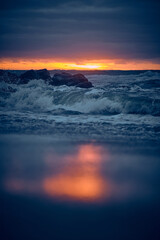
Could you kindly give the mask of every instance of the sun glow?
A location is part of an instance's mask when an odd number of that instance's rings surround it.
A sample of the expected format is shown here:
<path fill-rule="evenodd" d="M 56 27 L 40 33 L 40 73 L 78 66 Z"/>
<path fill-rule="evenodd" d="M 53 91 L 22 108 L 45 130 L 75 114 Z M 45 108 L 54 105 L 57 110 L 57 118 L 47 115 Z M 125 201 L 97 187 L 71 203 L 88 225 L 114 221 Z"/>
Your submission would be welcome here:
<path fill-rule="evenodd" d="M 95 69 L 100 70 L 107 69 L 108 67 L 108 65 L 104 63 L 94 62 L 91 61 L 91 62 L 82 61 L 82 63 L 66 62 L 61 62 L 45 59 L 47 60 L 39 59 L 32 60 L 22 59 L 17 60 L 13 59 L 3 59 L 1 60 L 0 61 L 0 69 L 5 69 L 20 70 L 39 69 L 47 68 L 49 70 L 55 69 L 70 70 L 97 70 Z"/>
<path fill-rule="evenodd" d="M 82 65 L 74 64 L 68 64 L 68 66 L 72 69 L 83 69 L 81 70 L 86 69 L 94 69 L 92 70 L 97 69 L 103 69 L 104 66 L 101 64 L 95 64 L 97 65 L 93 64 L 86 64 Z M 104 67 L 107 68 L 107 66 Z"/>
<path fill-rule="evenodd" d="M 135 61 L 120 59 L 112 59 L 86 60 L 72 61 L 74 60 L 69 61 L 65 60 L 49 59 L 31 59 L 9 58 L 2 58 L 4 59 L 0 59 L 0 69 L 21 70 L 37 69 L 41 69 L 45 68 L 49 70 L 57 69 L 66 70 L 146 70 L 153 69 L 151 70 L 156 70 L 160 69 L 160 64 L 155 62 L 149 61 Z"/>

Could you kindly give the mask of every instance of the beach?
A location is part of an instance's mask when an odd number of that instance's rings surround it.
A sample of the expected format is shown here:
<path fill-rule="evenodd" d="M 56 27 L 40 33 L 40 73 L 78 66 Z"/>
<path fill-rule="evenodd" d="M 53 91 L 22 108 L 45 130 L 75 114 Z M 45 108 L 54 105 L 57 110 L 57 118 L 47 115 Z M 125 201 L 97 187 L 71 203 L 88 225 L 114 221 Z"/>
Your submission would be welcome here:
<path fill-rule="evenodd" d="M 0 192 L 2 228 L 3 239 L 21 239 L 25 240 L 46 239 L 66 240 L 83 239 L 91 240 L 116 239 L 136 240 L 143 239 L 159 239 L 160 208 L 159 203 L 160 199 L 159 180 L 160 163 L 159 159 L 160 153 L 159 145 L 160 141 L 159 106 L 159 90 L 154 80 L 159 73 L 146 72 L 135 75 L 119 76 L 94 75 L 88 76 L 94 87 L 90 89 L 80 89 L 75 87 L 61 86 L 55 87 L 46 85 L 41 81 L 33 80 L 25 85 L 3 84 L 2 88 L 6 90 L 9 85 L 17 91 L 10 93 L 6 91 L 2 91 L 0 110 L 1 117 L 0 138 Z"/>

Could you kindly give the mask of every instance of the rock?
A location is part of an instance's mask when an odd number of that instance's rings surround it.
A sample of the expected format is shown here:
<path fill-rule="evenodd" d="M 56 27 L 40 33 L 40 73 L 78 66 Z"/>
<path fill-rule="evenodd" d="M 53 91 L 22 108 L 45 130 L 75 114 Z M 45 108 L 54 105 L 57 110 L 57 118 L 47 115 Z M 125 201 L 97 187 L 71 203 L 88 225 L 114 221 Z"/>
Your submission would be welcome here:
<path fill-rule="evenodd" d="M 82 88 L 89 88 L 93 87 L 92 83 L 88 81 L 88 79 L 82 74 L 77 74 L 73 75 L 69 73 L 63 72 L 62 73 L 58 73 L 54 74 L 54 75 L 51 82 L 49 83 L 55 86 L 65 85 L 70 86 L 74 86 Z"/>
<path fill-rule="evenodd" d="M 63 73 L 58 73 L 54 74 L 53 78 L 52 79 L 51 84 L 56 86 L 63 85 L 67 85 L 67 84 L 70 80 L 72 77 L 72 75 L 68 73 L 62 72 Z"/>
<path fill-rule="evenodd" d="M 41 69 L 39 70 L 29 70 L 20 75 L 20 77 L 19 77 L 15 74 L 5 70 L 0 70 L 0 82 L 4 81 L 4 82 L 8 83 L 21 84 L 26 84 L 30 81 L 33 80 L 37 80 L 41 79 L 45 81 L 45 82 L 55 86 L 65 85 L 70 86 L 74 86 L 82 88 L 89 88 L 93 87 L 92 83 L 88 81 L 88 79 L 82 74 L 76 74 L 72 75 L 72 74 L 66 72 L 58 73 L 54 74 L 53 78 L 51 78 L 49 71 L 46 69 Z"/>
<path fill-rule="evenodd" d="M 47 81 L 50 81 L 51 79 L 51 77 L 49 71 L 46 69 L 40 69 L 42 70 L 37 70 L 36 72 L 39 80 L 40 79 Z"/>
<path fill-rule="evenodd" d="M 20 75 L 20 79 L 19 84 L 26 84 L 31 80 L 38 79 L 37 76 L 37 74 L 35 70 L 29 70 L 24 73 Z"/>
<path fill-rule="evenodd" d="M 72 76 L 72 74 L 64 72 L 60 73 L 56 73 L 55 72 L 54 77 L 60 80 L 66 79 L 70 79 Z"/>
<path fill-rule="evenodd" d="M 76 80 L 83 82 L 88 82 L 88 79 L 82 74 L 77 74 L 73 75 L 73 78 Z"/>
<path fill-rule="evenodd" d="M 17 84 L 18 82 L 18 76 L 15 74 L 5 70 L 0 70 L 0 82 L 4 81 L 5 82 L 11 84 Z"/>
<path fill-rule="evenodd" d="M 76 87 L 85 88 L 89 88 L 93 87 L 92 83 L 88 81 L 89 82 L 85 82 L 77 84 Z"/>
<path fill-rule="evenodd" d="M 47 82 L 48 80 L 48 82 L 51 81 L 51 77 L 49 71 L 46 69 L 42 69 L 40 70 L 29 70 L 24 73 L 20 75 L 20 79 L 19 84 L 26 84 L 31 80 L 37 80 L 41 79 Z"/>

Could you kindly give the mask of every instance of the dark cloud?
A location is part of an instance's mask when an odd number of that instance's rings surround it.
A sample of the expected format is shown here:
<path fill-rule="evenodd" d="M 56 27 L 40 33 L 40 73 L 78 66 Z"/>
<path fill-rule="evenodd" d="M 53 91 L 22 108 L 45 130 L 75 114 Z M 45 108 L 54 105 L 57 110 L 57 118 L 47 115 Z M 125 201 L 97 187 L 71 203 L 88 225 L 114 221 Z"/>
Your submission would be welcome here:
<path fill-rule="evenodd" d="M 160 55 L 160 33 L 159 16 L 160 6 L 159 1 L 141 0 L 128 1 L 124 0 L 107 1 L 99 0 L 82 0 L 78 1 L 52 0 L 32 0 L 24 1 L 18 0 L 12 1 L 6 0 L 1 4 L 0 39 L 0 47 L 1 57 L 33 57 L 74 58 L 76 59 L 81 58 L 107 58 L 146 59 L 159 59 Z"/>

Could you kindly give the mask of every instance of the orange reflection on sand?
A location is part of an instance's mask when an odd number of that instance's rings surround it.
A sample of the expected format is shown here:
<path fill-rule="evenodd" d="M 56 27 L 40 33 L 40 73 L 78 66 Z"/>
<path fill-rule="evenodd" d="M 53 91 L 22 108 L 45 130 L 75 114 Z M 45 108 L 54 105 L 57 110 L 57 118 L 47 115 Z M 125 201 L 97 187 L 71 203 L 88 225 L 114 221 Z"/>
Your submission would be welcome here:
<path fill-rule="evenodd" d="M 94 198 L 94 199 L 98 197 L 102 194 L 102 191 L 103 181 L 95 176 L 77 176 L 79 177 L 73 176 L 59 176 L 57 177 L 49 178 L 44 181 L 44 186 L 45 190 L 49 195 L 56 196 L 62 196 L 72 198 L 85 199 L 90 198 Z"/>
<path fill-rule="evenodd" d="M 93 200 L 102 198 L 106 192 L 106 188 L 109 193 L 109 187 L 104 180 L 100 173 L 101 162 L 102 158 L 102 148 L 89 144 L 80 146 L 77 153 L 69 156 L 66 156 L 65 159 L 68 163 L 69 167 L 67 167 L 59 174 L 55 176 L 44 179 L 43 185 L 45 192 L 51 196 L 68 198 L 70 199 L 89 200 Z"/>
<path fill-rule="evenodd" d="M 89 144 L 85 145 L 83 145 L 79 147 L 78 154 L 77 153 L 76 158 L 78 162 L 87 163 L 100 163 L 101 159 L 101 151 L 102 151 L 101 147 L 96 146 Z"/>

